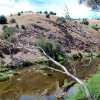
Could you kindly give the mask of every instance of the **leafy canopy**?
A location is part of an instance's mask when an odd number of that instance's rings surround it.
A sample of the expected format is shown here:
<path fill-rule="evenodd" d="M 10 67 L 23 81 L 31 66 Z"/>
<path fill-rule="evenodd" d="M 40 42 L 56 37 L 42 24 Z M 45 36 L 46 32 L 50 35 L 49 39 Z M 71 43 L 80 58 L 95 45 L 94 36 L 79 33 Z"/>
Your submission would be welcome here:
<path fill-rule="evenodd" d="M 100 10 L 100 0 L 79 0 L 79 4 L 85 4 L 88 8 L 89 6 L 92 10 L 96 11 Z"/>

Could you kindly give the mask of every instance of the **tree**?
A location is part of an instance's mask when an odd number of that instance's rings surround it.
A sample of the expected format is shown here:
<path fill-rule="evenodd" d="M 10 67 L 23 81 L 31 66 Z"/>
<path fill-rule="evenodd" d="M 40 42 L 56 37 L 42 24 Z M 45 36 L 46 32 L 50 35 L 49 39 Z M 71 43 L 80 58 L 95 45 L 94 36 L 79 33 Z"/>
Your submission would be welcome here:
<path fill-rule="evenodd" d="M 93 10 L 94 10 L 98 11 L 100 8 L 100 0 L 79 0 L 79 4 L 84 4 L 89 7 Z"/>
<path fill-rule="evenodd" d="M 87 19 L 83 19 L 82 22 L 82 24 L 89 25 L 89 21 Z"/>
<path fill-rule="evenodd" d="M 0 24 L 6 24 L 7 22 L 7 18 L 3 15 L 1 15 L 0 18 Z"/>

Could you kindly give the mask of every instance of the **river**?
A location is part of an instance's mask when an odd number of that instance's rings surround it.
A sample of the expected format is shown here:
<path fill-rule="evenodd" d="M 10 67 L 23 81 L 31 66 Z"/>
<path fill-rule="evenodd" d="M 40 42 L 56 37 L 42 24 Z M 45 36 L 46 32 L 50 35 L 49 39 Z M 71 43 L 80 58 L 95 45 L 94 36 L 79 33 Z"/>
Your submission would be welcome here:
<path fill-rule="evenodd" d="M 56 72 L 51 70 L 39 71 L 41 70 L 35 71 L 31 69 L 37 68 L 40 66 L 36 65 L 33 65 L 29 67 L 24 69 L 23 71 L 19 71 L 21 72 L 20 74 L 15 76 L 8 80 L 3 82 L 0 82 L 0 100 L 36 100 L 40 94 L 41 95 L 45 90 L 46 89 L 50 89 L 50 91 L 46 94 L 42 96 L 39 100 L 57 100 L 54 95 L 55 95 L 57 87 L 56 86 L 56 85 L 58 81 L 60 86 L 62 86 L 64 84 L 64 80 L 67 79 L 69 81 L 73 80 L 72 79 L 66 75 L 59 72 Z M 76 62 L 71 63 L 76 69 L 76 76 L 80 79 L 86 79 L 90 77 L 91 77 L 91 75 L 95 74 L 97 70 L 97 65 L 100 64 L 100 60 L 99 58 L 97 59 L 92 59 L 92 60 L 89 66 L 86 66 L 87 63 L 88 65 L 89 60 L 87 59 L 83 59 L 79 61 L 74 61 Z M 63 64 L 69 71 L 69 72 L 73 73 L 72 68 L 68 62 L 67 61 L 60 63 Z M 56 68 L 60 69 L 59 67 L 55 65 L 50 62 L 48 63 L 44 63 L 47 65 Z M 74 91 L 73 88 L 70 88 L 68 93 L 70 94 L 68 95 L 72 95 L 72 91 Z M 51 74 L 50 76 L 47 74 Z"/>

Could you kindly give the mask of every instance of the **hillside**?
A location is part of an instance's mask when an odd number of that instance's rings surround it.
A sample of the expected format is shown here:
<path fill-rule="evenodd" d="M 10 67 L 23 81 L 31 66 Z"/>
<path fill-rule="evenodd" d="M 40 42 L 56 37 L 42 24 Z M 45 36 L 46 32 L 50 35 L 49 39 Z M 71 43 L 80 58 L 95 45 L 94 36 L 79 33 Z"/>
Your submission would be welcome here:
<path fill-rule="evenodd" d="M 20 33 L 20 38 L 23 43 L 28 41 L 26 41 L 26 35 L 24 34 L 31 34 L 29 35 L 30 41 L 30 43 L 34 43 L 38 40 L 43 39 L 49 39 L 53 41 L 53 42 L 57 42 L 60 43 L 66 52 L 67 53 L 72 53 L 73 51 L 82 52 L 90 52 L 91 48 L 92 46 L 93 48 L 93 43 L 89 43 L 91 42 L 79 32 L 81 31 L 78 31 L 73 23 L 68 20 L 67 20 L 65 24 L 58 24 L 56 21 L 56 20 L 58 17 L 54 15 L 50 15 L 50 18 L 46 18 L 45 15 L 46 14 L 40 14 L 29 12 L 30 13 L 26 12 L 28 13 L 22 13 L 21 16 L 19 16 L 16 14 L 15 14 L 11 17 L 12 16 L 7 16 L 7 21 L 8 19 L 7 24 L 9 26 L 15 26 L 17 23 L 19 26 L 19 30 L 21 34 Z M 84 24 L 85 29 L 91 34 L 95 37 L 98 38 L 98 32 L 88 26 L 85 26 Z M 16 20 L 16 23 L 10 23 L 10 19 L 13 18 Z M 0 25 L 0 33 L 1 35 L 3 31 L 2 30 L 3 25 Z M 25 29 L 21 29 L 21 26 L 22 24 L 25 25 Z M 36 24 L 36 27 L 34 27 L 34 24 Z"/>

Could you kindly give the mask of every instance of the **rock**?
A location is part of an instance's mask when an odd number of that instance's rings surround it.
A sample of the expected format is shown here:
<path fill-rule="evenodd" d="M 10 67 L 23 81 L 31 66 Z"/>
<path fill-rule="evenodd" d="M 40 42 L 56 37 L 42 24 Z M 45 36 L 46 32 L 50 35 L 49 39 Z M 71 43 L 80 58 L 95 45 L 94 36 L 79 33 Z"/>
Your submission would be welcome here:
<path fill-rule="evenodd" d="M 21 79 L 22 78 L 17 78 L 17 82 L 18 80 L 20 83 Z"/>
<path fill-rule="evenodd" d="M 11 78 L 15 75 L 12 74 L 8 74 L 8 77 Z"/>

